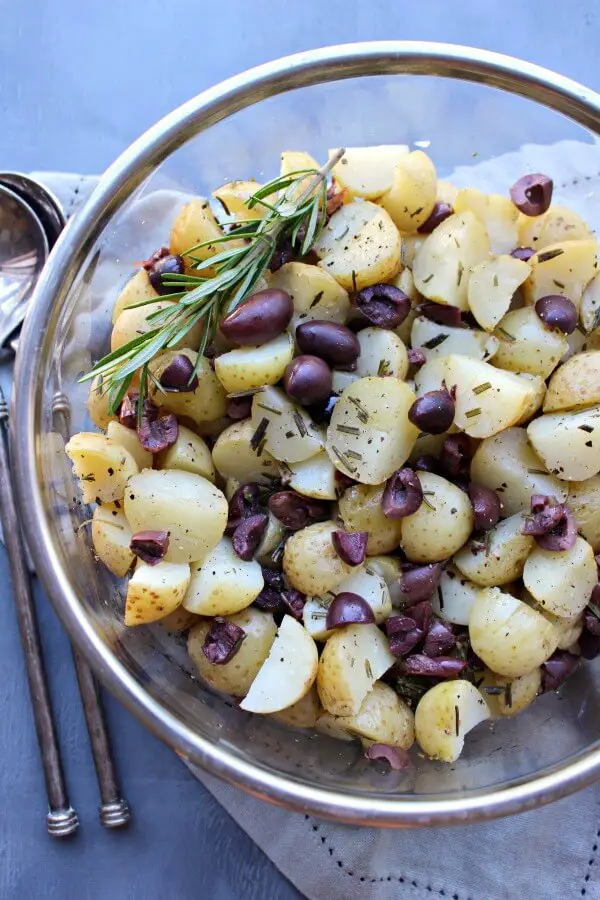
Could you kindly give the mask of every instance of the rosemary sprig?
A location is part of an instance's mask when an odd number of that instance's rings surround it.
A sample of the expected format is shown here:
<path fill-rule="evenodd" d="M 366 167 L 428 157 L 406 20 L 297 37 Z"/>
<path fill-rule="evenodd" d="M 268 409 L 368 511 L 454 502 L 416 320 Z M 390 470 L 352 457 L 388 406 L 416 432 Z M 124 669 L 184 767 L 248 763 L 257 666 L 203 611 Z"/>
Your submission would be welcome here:
<path fill-rule="evenodd" d="M 279 177 L 258 188 L 247 203 L 250 209 L 259 204 L 267 210 L 264 218 L 249 221 L 219 238 L 212 238 L 189 248 L 183 255 L 195 261 L 194 274 L 165 276 L 165 285 L 173 288 L 169 298 L 176 301 L 176 305 L 153 312 L 147 318 L 149 330 L 101 359 L 80 381 L 86 381 L 100 374 L 108 394 L 111 414 L 116 412 L 132 381 L 134 374 L 142 368 L 146 374 L 153 358 L 163 350 L 172 349 L 202 320 L 205 325 L 196 368 L 200 365 L 205 350 L 213 337 L 220 319 L 234 310 L 252 291 L 267 269 L 276 246 L 283 237 L 289 237 L 301 255 L 306 255 L 317 240 L 325 224 L 327 174 L 345 153 L 342 148 L 319 170 L 303 170 Z M 205 260 L 195 257 L 194 252 L 219 244 L 219 252 Z"/>

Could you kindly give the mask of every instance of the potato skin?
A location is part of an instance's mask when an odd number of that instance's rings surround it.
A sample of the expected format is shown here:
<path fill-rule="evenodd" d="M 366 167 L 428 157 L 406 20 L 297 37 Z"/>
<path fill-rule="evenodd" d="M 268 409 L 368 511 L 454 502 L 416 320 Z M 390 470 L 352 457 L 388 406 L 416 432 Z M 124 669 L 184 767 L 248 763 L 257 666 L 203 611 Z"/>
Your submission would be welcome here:
<path fill-rule="evenodd" d="M 181 605 L 190 581 L 190 566 L 185 563 L 174 563 L 162 561 L 152 567 L 140 561 L 128 584 L 125 607 L 125 626 L 136 626 L 157 621 L 169 615 Z"/>
<path fill-rule="evenodd" d="M 501 521 L 487 533 L 484 547 L 482 541 L 475 539 L 460 550 L 454 557 L 454 563 L 464 576 L 480 586 L 487 587 L 507 584 L 521 577 L 527 559 L 535 545 L 535 538 L 521 533 L 525 520 L 524 514 L 519 513 Z"/>
<path fill-rule="evenodd" d="M 568 360 L 555 371 L 550 380 L 543 405 L 544 412 L 556 412 L 564 410 L 578 409 L 600 403 L 600 351 L 591 351 L 577 354 Z"/>
<path fill-rule="evenodd" d="M 369 485 L 355 484 L 348 488 L 339 499 L 339 513 L 343 521 L 345 529 L 350 532 L 361 531 L 368 531 L 367 555 L 371 556 L 388 553 L 398 547 L 401 531 L 401 523 L 397 520 L 388 519 L 384 514 L 381 507 L 384 485 Z"/>
<path fill-rule="evenodd" d="M 427 502 L 423 502 L 416 513 L 401 520 L 401 547 L 410 561 L 426 563 L 440 561 L 446 559 L 461 548 L 473 530 L 473 510 L 467 495 L 458 487 L 440 476 L 427 472 L 419 472 L 418 476 Z"/>
<path fill-rule="evenodd" d="M 398 695 L 393 688 L 383 682 L 376 682 L 365 698 L 358 712 L 353 716 L 343 716 L 338 718 L 338 724 L 350 733 L 373 742 L 409 749 L 414 742 L 414 714 L 410 708 Z"/>
<path fill-rule="evenodd" d="M 339 525 L 331 521 L 311 525 L 293 534 L 286 542 L 283 559 L 283 570 L 290 585 L 308 596 L 321 595 L 333 590 L 353 572 L 352 568 L 342 561 L 333 547 L 332 538 L 333 531 L 339 530 Z"/>
<path fill-rule="evenodd" d="M 116 576 L 122 578 L 126 576 L 134 561 L 135 557 L 129 546 L 132 538 L 132 532 L 128 524 L 121 505 L 111 503 L 97 506 L 92 517 L 91 535 L 95 553 L 102 563 Z"/>

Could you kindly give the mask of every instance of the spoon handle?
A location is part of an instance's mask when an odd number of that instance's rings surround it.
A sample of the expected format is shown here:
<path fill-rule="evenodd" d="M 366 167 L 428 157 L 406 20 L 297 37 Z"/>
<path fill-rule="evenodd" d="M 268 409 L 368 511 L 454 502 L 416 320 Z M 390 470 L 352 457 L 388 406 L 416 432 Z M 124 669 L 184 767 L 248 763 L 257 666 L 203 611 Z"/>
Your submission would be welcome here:
<path fill-rule="evenodd" d="M 24 545 L 22 540 L 11 480 L 7 442 L 8 409 L 3 393 L 0 388 L 0 513 L 12 579 L 14 603 L 31 697 L 32 708 L 44 773 L 49 810 L 47 817 L 47 832 L 54 837 L 64 837 L 70 835 L 78 828 L 79 822 L 77 814 L 70 804 L 65 783 L 48 689 L 46 679 L 41 645 L 29 574 L 26 566 Z"/>

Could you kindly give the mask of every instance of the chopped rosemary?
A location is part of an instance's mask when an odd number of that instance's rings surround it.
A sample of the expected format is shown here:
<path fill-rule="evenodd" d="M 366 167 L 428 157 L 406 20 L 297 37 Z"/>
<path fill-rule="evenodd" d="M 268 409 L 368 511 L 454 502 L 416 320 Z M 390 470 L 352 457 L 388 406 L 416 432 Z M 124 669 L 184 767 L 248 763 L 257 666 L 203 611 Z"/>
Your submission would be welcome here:
<path fill-rule="evenodd" d="M 565 250 L 558 248 L 553 250 L 537 254 L 537 262 L 542 263 L 553 259 L 563 254 Z"/>
<path fill-rule="evenodd" d="M 351 276 L 352 278 L 353 292 L 356 293 L 357 291 L 357 286 L 356 275 L 355 270 L 352 270 Z"/>
<path fill-rule="evenodd" d="M 591 433 L 594 431 L 594 427 L 586 424 L 584 424 L 579 426 L 578 425 L 578 429 L 583 431 L 587 433 Z"/>
<path fill-rule="evenodd" d="M 313 309 L 320 301 L 323 296 L 324 292 L 325 291 L 319 291 L 315 296 L 313 300 L 310 305 L 310 309 Z"/>
<path fill-rule="evenodd" d="M 555 286 L 562 290 L 564 290 L 565 289 L 565 285 L 559 281 L 555 279 L 553 279 L 553 284 L 554 282 Z"/>
<path fill-rule="evenodd" d="M 291 430 L 289 432 L 288 430 L 285 434 L 286 439 L 290 439 L 295 436 L 295 432 Z"/>
<path fill-rule="evenodd" d="M 506 689 L 506 685 L 489 685 L 482 688 L 483 692 L 491 696 L 499 696 L 505 693 Z"/>
<path fill-rule="evenodd" d="M 436 507 L 427 499 L 427 495 L 426 497 L 424 491 L 423 498 L 423 503 L 432 511 L 436 511 Z M 431 495 L 435 496 L 434 492 L 426 492 Z"/>
<path fill-rule="evenodd" d="M 240 398 L 241 397 L 252 396 L 255 394 L 262 392 L 265 388 L 259 387 L 237 392 L 228 393 L 227 395 L 228 399 Z"/>
<path fill-rule="evenodd" d="M 334 445 L 332 445 L 332 451 L 340 461 L 348 470 L 352 472 L 356 472 L 356 467 L 349 460 L 346 455 L 342 452 Z"/>
<path fill-rule="evenodd" d="M 430 282 L 433 278 L 434 277 L 434 272 L 427 276 L 427 277 L 422 279 L 422 283 L 426 284 Z"/>
<path fill-rule="evenodd" d="M 499 328 L 497 329 L 507 342 L 511 342 L 511 343 L 516 341 L 516 338 L 511 334 L 501 327 L 497 327 Z"/>
<path fill-rule="evenodd" d="M 263 417 L 260 422 L 250 440 L 250 445 L 252 450 L 256 451 L 265 437 L 266 432 L 269 422 L 269 418 Z M 257 455 L 261 455 L 260 450 Z"/>
<path fill-rule="evenodd" d="M 324 619 L 327 617 L 327 613 L 324 611 L 313 611 L 311 614 L 311 618 L 314 620 Z"/>
<path fill-rule="evenodd" d="M 413 211 L 410 215 L 411 219 L 412 218 L 418 215 L 423 212 L 423 207 L 419 207 Z"/>
<path fill-rule="evenodd" d="M 372 679 L 373 675 L 371 666 L 370 662 L 367 658 L 365 661 L 365 671 L 367 675 L 368 678 Z"/>
<path fill-rule="evenodd" d="M 481 384 L 474 387 L 472 392 L 477 395 L 481 394 L 490 389 L 492 386 L 490 382 L 486 382 Z"/>
<path fill-rule="evenodd" d="M 457 279 L 457 286 L 460 286 L 462 279 L 464 271 L 464 267 L 461 261 L 458 262 Z"/>
<path fill-rule="evenodd" d="M 441 333 L 427 341 L 421 345 L 426 349 L 433 349 L 441 345 L 444 341 L 448 339 L 449 335 Z"/>
<path fill-rule="evenodd" d="M 457 248 L 460 248 L 460 244 L 458 238 L 457 240 L 456 236 L 453 236 L 453 238 Z"/>
<path fill-rule="evenodd" d="M 365 424 L 369 422 L 369 416 L 368 412 L 356 397 L 349 396 L 348 400 L 356 407 L 359 420 Z"/>
<path fill-rule="evenodd" d="M 260 403 L 255 404 L 260 408 L 264 410 L 279 416 L 281 415 L 281 411 L 273 407 Z"/>
<path fill-rule="evenodd" d="M 361 462 L 363 458 L 361 454 L 349 449 L 349 450 L 346 451 L 346 455 L 350 458 L 355 459 Z"/>
<path fill-rule="evenodd" d="M 493 285 L 494 287 L 498 287 L 499 282 L 498 280 L 498 276 L 496 275 L 494 275 L 493 281 Z"/>
<path fill-rule="evenodd" d="M 336 426 L 336 430 L 341 433 L 344 433 L 357 436 L 360 435 L 360 428 L 341 424 Z"/>
<path fill-rule="evenodd" d="M 460 717 L 459 708 L 456 704 L 454 708 L 455 712 L 455 731 L 456 737 L 458 737 L 460 732 Z"/>
<path fill-rule="evenodd" d="M 305 437 L 308 432 L 304 420 L 299 412 L 295 412 L 293 416 L 295 422 L 299 433 L 301 437 Z"/>
<path fill-rule="evenodd" d="M 478 407 L 473 409 L 465 411 L 465 417 L 468 418 L 472 418 L 477 416 L 481 414 L 482 409 Z"/>
<path fill-rule="evenodd" d="M 529 474 L 536 475 L 547 475 L 548 473 L 543 470 L 534 468 L 528 468 L 527 470 Z"/>
<path fill-rule="evenodd" d="M 377 374 L 378 376 L 383 377 L 387 376 L 391 374 L 391 365 L 389 360 L 384 359 L 380 359 Z"/>
<path fill-rule="evenodd" d="M 508 708 L 512 707 L 512 682 L 508 681 L 505 687 L 505 703 Z"/>

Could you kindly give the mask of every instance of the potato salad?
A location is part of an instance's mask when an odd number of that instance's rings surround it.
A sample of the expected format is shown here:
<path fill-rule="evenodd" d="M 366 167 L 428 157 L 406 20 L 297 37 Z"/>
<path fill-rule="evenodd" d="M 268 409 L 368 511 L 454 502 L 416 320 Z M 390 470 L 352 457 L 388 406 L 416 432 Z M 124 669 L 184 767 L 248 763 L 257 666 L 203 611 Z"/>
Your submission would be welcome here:
<path fill-rule="evenodd" d="M 425 757 L 452 763 L 461 755 L 468 731 L 522 712 L 543 693 L 556 690 L 581 662 L 600 653 L 600 289 L 597 239 L 576 211 L 552 203 L 553 183 L 544 173 L 526 173 L 502 195 L 457 187 L 438 178 L 434 163 L 423 151 L 392 145 L 331 150 L 324 166 L 299 150 L 282 153 L 280 175 L 266 184 L 236 180 L 186 204 L 165 228 L 165 247 L 157 248 L 115 297 L 111 345 L 89 374 L 88 412 L 95 429 L 73 435 L 66 448 L 85 504 L 91 504 L 91 544 L 98 560 L 123 582 L 125 626 L 140 628 L 154 622 L 173 632 L 187 632 L 188 650 L 200 677 L 210 688 L 235 699 L 243 711 L 275 717 L 287 727 L 317 730 L 341 741 L 361 741 L 366 757 L 403 770 L 414 742 Z"/>

